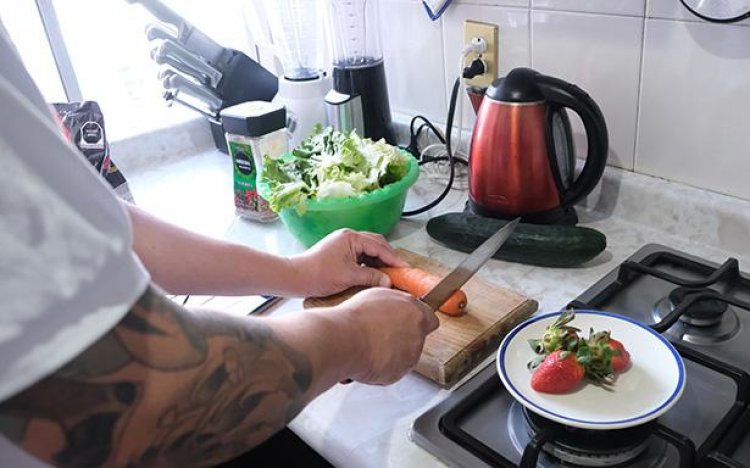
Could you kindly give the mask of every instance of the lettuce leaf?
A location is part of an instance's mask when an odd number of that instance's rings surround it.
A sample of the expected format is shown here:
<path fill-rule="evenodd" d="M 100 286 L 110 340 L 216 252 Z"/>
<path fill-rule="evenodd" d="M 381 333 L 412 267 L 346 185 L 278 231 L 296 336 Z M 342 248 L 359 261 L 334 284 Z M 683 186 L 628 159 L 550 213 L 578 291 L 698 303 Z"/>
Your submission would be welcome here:
<path fill-rule="evenodd" d="M 322 200 L 326 199 L 347 198 L 356 196 L 358 192 L 350 183 L 343 181 L 325 181 L 319 185 L 317 193 L 317 198 Z"/>
<path fill-rule="evenodd" d="M 286 157 L 279 159 L 265 158 L 261 179 L 266 182 L 270 190 L 269 204 L 275 212 L 285 208 L 295 209 L 302 214 L 305 210 L 307 200 L 349 198 L 377 190 L 404 178 L 409 171 L 409 159 L 399 149 L 388 144 L 383 140 L 375 142 L 360 137 L 354 132 L 347 134 L 317 125 L 310 136 L 305 140 Z"/>
<path fill-rule="evenodd" d="M 302 216 L 306 211 L 306 202 L 308 198 L 309 188 L 304 182 L 290 182 L 288 183 L 278 184 L 272 189 L 272 193 L 269 201 L 269 205 L 273 211 L 277 212 L 286 207 L 294 208 Z"/>

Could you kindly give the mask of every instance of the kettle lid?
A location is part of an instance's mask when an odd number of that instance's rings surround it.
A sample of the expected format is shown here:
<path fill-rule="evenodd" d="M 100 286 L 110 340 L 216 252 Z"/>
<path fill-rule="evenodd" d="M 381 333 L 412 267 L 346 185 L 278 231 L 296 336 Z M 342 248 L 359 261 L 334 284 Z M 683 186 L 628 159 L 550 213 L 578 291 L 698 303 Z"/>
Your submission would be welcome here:
<path fill-rule="evenodd" d="M 515 103 L 522 103 L 544 101 L 544 96 L 537 83 L 536 77 L 540 74 L 534 70 L 527 68 L 516 68 L 511 71 L 504 77 L 493 82 L 486 92 L 486 97 L 497 101 Z"/>

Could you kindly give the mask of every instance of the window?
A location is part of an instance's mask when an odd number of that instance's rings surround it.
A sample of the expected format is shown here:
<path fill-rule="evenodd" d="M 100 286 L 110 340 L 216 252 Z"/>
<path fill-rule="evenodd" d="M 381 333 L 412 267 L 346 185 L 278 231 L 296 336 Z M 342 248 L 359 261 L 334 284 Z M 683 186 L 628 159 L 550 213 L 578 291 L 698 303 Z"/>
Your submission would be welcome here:
<path fill-rule="evenodd" d="M 34 1 L 0 0 L 0 19 L 15 45 L 27 69 L 36 82 L 45 99 L 51 102 L 65 101 L 66 97 L 44 29 L 36 6 Z"/>
<path fill-rule="evenodd" d="M 83 99 L 98 101 L 104 111 L 110 140 L 116 140 L 170 126 L 200 115 L 178 104 L 169 107 L 162 97 L 164 91 L 158 78 L 159 66 L 150 59 L 150 52 L 153 47 L 145 38 L 145 27 L 157 20 L 140 5 L 130 4 L 124 0 L 8 0 L 0 0 L 0 14 L 6 28 L 16 44 L 29 71 L 49 101 L 66 101 L 60 77 L 35 3 L 50 4 L 54 9 L 62 38 Z M 241 0 L 166 0 L 166 4 L 219 43 L 248 53 L 250 49 L 246 34 Z"/>

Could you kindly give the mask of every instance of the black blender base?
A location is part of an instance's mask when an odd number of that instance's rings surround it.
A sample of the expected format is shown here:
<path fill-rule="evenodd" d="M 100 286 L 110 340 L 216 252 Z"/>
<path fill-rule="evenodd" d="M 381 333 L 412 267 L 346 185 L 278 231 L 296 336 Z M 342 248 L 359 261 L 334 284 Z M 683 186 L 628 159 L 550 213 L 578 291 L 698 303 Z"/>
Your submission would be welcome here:
<path fill-rule="evenodd" d="M 574 207 L 559 207 L 551 210 L 523 215 L 521 217 L 522 222 L 531 224 L 566 225 L 576 225 L 579 221 L 578 216 Z M 518 217 L 514 215 L 507 215 L 485 209 L 469 200 L 466 205 L 465 212 L 467 212 L 487 217 L 510 220 Z"/>
<path fill-rule="evenodd" d="M 334 65 L 332 74 L 333 82 L 333 89 L 343 94 L 361 97 L 364 123 L 364 136 L 376 141 L 384 138 L 388 144 L 397 145 L 397 140 L 392 121 L 384 63 L 382 59 L 370 59 L 364 63 L 357 63 L 353 64 L 341 63 Z"/>

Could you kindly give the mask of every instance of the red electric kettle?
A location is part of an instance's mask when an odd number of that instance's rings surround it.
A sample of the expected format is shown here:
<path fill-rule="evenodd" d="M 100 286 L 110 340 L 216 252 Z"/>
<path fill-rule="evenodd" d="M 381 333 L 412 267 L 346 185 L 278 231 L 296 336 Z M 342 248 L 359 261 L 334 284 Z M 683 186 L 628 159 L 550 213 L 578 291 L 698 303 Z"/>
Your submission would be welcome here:
<path fill-rule="evenodd" d="M 574 85 L 527 68 L 517 68 L 488 87 L 479 109 L 473 133 L 469 163 L 469 205 L 471 210 L 482 215 L 500 218 L 514 218 L 520 216 L 528 223 L 577 223 L 577 217 L 573 205 L 589 194 L 599 182 L 605 169 L 608 152 L 608 135 L 605 120 L 599 108 L 586 92 Z M 581 174 L 575 179 L 575 155 L 571 130 L 566 108 L 572 110 L 580 116 L 584 124 L 588 145 L 588 153 Z"/>

